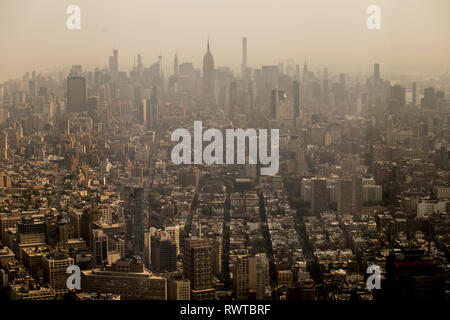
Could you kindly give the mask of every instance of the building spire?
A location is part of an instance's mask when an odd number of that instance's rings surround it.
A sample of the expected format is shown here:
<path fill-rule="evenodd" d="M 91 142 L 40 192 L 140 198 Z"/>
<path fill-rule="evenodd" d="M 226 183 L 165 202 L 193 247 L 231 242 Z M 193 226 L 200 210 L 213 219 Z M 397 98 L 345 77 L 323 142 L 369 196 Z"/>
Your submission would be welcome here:
<path fill-rule="evenodd" d="M 210 46 L 209 37 L 209 33 L 208 35 L 207 48 L 207 52 L 210 52 Z"/>

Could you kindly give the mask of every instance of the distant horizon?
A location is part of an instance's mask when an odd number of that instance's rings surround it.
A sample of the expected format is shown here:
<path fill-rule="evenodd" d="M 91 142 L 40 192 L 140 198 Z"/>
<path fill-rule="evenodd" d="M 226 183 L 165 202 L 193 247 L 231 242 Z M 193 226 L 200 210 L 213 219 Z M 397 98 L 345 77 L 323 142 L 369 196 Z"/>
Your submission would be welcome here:
<path fill-rule="evenodd" d="M 437 68 L 436 70 L 424 69 L 420 70 L 400 69 L 393 66 L 385 65 L 377 61 L 370 62 L 365 66 L 364 70 L 355 68 L 350 70 L 345 68 L 339 69 L 330 67 L 327 65 L 317 65 L 313 60 L 305 59 L 309 70 L 315 72 L 322 72 L 324 68 L 328 68 L 329 76 L 334 75 L 338 75 L 342 73 L 353 76 L 359 75 L 366 76 L 373 74 L 373 67 L 375 63 L 380 64 L 380 72 L 382 76 L 386 75 L 390 76 L 394 75 L 399 76 L 412 77 L 416 75 L 421 76 L 427 75 L 440 76 L 449 74 L 449 66 L 442 68 Z M 17 74 L 17 76 L 4 79 L 0 78 L 1 82 L 13 81 L 22 79 L 26 72 L 30 73 L 34 71 L 38 74 L 47 75 L 62 72 L 68 73 L 73 65 L 81 65 L 83 72 L 93 71 L 97 69 L 101 70 L 108 69 L 108 65 L 106 63 L 102 65 L 95 65 L 95 63 L 85 64 L 81 64 L 76 61 L 71 64 L 57 65 L 40 68 L 33 68 Z M 113 49 L 118 49 L 119 53 L 119 71 L 128 73 L 133 70 L 133 62 L 124 65 L 121 48 L 111 48 L 111 52 L 105 56 L 105 61 L 112 53 Z M 171 60 L 168 61 L 166 56 L 162 56 L 162 61 L 164 77 L 167 78 L 173 74 L 173 64 L 174 55 L 167 57 Z M 294 65 L 299 65 L 301 71 L 305 61 L 298 61 L 287 58 L 276 62 L 263 64 L 255 66 L 250 64 L 247 66 L 253 70 L 259 69 L 263 66 L 278 66 L 278 63 L 285 63 L 289 60 L 294 61 Z M 202 67 L 202 57 L 197 59 L 197 62 L 185 60 L 182 59 L 182 55 L 178 52 L 178 60 L 179 64 L 186 63 L 192 63 L 194 68 L 201 71 Z M 217 64 L 217 60 L 215 59 L 216 64 L 215 69 L 224 68 L 229 68 L 233 72 L 233 76 L 240 77 L 240 66 L 221 65 Z M 128 55 L 136 60 L 137 55 L 141 54 L 144 67 L 146 68 L 157 61 L 159 55 L 155 55 L 153 60 L 146 59 L 146 56 L 140 53 L 137 53 L 133 56 Z M 215 58 L 214 47 L 210 50 Z"/>
<path fill-rule="evenodd" d="M 216 67 L 230 67 L 236 76 L 240 74 L 241 60 L 241 39 L 245 36 L 248 40 L 248 68 L 259 68 L 263 65 L 276 65 L 289 59 L 294 59 L 296 64 L 303 65 L 305 57 L 311 70 L 318 70 L 327 66 L 332 73 L 370 73 L 374 62 L 381 63 L 382 73 L 416 74 L 446 74 L 450 66 L 450 21 L 447 16 L 450 11 L 450 1 L 444 0 L 427 1 L 349 0 L 343 4 L 337 1 L 325 0 L 312 1 L 308 0 L 222 1 L 193 0 L 188 2 L 180 0 L 143 2 L 136 0 L 73 0 L 51 1 L 2 0 L 0 4 L 0 35 L 3 45 L 0 55 L 0 81 L 21 78 L 25 72 L 43 73 L 47 70 L 78 64 L 85 69 L 104 68 L 113 48 L 119 49 L 119 70 L 130 71 L 137 53 L 142 54 L 144 66 L 149 66 L 162 54 L 164 75 L 171 75 L 174 55 L 178 52 L 179 62 L 192 62 L 196 68 L 201 69 L 203 56 L 206 51 L 206 43 L 209 36 Z M 81 8 L 81 30 L 68 30 L 66 26 L 66 8 L 73 3 Z M 381 8 L 381 30 L 367 30 L 367 7 L 374 4 Z"/>

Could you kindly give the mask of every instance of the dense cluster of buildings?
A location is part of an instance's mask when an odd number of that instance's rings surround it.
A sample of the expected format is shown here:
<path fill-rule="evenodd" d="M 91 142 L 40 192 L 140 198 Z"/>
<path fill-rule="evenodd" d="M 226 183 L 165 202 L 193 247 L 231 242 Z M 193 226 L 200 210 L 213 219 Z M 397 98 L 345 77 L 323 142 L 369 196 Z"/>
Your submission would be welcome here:
<path fill-rule="evenodd" d="M 450 115 L 450 79 L 447 74 L 433 79 L 402 79 L 394 82 L 382 79 L 378 63 L 368 78 L 310 70 L 306 62 L 302 70 L 291 62 L 254 69 L 248 68 L 247 41 L 244 37 L 241 75 L 235 76 L 230 68 L 215 66 L 212 49 L 208 43 L 201 70 L 175 56 L 173 72 L 168 78 L 163 73 L 161 56 L 146 68 L 139 54 L 134 68 L 127 73 L 119 67 L 119 51 L 114 49 L 107 68 L 88 71 L 77 65 L 57 75 L 27 74 L 20 80 L 10 80 L 0 85 L 0 290 L 3 297 L 15 300 L 39 299 L 117 300 L 121 299 L 188 300 L 238 299 L 243 300 L 366 300 L 396 298 L 449 299 L 450 165 L 449 161 Z M 249 163 L 231 165 L 211 164 L 175 165 L 171 160 L 171 132 L 183 127 L 192 132 L 194 120 L 202 120 L 204 128 L 275 128 L 280 130 L 279 173 L 268 176 L 260 175 L 261 165 Z M 81 290 L 69 289 L 67 267 L 77 265 L 81 271 Z M 377 265 L 381 271 L 381 289 L 369 289 L 367 267 Z"/>

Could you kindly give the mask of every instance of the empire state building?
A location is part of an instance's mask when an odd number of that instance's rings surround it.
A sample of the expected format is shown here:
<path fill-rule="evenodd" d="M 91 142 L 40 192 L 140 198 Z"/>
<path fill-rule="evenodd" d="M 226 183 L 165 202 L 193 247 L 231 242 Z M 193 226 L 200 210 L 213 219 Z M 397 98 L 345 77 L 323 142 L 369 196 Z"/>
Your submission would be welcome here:
<path fill-rule="evenodd" d="M 212 55 L 210 51 L 209 38 L 208 41 L 207 48 L 207 52 L 204 56 L 203 63 L 203 94 L 204 98 L 206 98 L 211 99 L 213 102 L 215 97 L 215 93 L 214 68 L 214 60 Z"/>

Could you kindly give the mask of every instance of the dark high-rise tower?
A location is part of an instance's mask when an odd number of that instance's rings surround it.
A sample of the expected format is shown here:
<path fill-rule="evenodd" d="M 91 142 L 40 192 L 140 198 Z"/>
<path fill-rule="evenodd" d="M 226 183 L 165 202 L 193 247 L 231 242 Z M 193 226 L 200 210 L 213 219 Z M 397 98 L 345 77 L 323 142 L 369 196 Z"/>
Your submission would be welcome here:
<path fill-rule="evenodd" d="M 377 63 L 375 63 L 374 66 L 374 75 L 375 81 L 379 81 L 380 79 L 380 65 Z"/>
<path fill-rule="evenodd" d="M 160 231 L 151 236 L 151 261 L 153 269 L 158 272 L 163 272 L 167 271 L 169 272 L 177 270 L 177 245 L 175 241 L 171 239 L 169 234 L 164 231 Z"/>
<path fill-rule="evenodd" d="M 177 77 L 178 77 L 179 73 L 179 67 L 178 58 L 177 54 L 175 54 L 174 61 L 174 76 Z"/>
<path fill-rule="evenodd" d="M 80 112 L 87 111 L 86 96 L 86 81 L 84 77 L 76 76 L 72 76 L 67 78 L 67 112 Z"/>
<path fill-rule="evenodd" d="M 93 233 L 92 237 L 93 259 L 94 265 L 98 267 L 104 266 L 108 261 L 108 239 L 106 235 L 104 233 L 102 229 L 95 229 L 91 232 Z"/>
<path fill-rule="evenodd" d="M 271 118 L 275 119 L 276 117 L 276 110 L 278 98 L 277 95 L 278 95 L 278 91 L 275 87 L 275 89 L 272 89 L 271 94 L 271 105 L 270 112 Z"/>
<path fill-rule="evenodd" d="M 142 61 L 142 57 L 139 53 L 137 56 L 137 67 L 136 72 L 137 70 L 137 75 L 138 79 L 140 79 L 142 78 L 143 70 L 144 72 L 144 67 Z"/>
<path fill-rule="evenodd" d="M 403 107 L 406 103 L 406 92 L 405 88 L 399 85 L 394 85 L 391 89 L 391 99 L 394 99 L 399 106 Z"/>
<path fill-rule="evenodd" d="M 117 49 L 113 49 L 113 56 L 110 56 L 109 59 L 109 71 L 111 75 L 112 79 L 117 80 L 118 76 L 119 69 L 118 66 L 118 51 Z"/>
<path fill-rule="evenodd" d="M 418 83 L 414 82 L 412 84 L 412 104 L 415 105 L 417 104 L 417 84 Z"/>
<path fill-rule="evenodd" d="M 247 39 L 248 38 L 244 37 L 242 39 L 242 61 L 241 74 L 241 78 L 244 79 L 246 78 L 247 62 Z"/>
<path fill-rule="evenodd" d="M 432 108 L 434 108 L 436 105 L 436 95 L 435 90 L 433 87 L 429 87 L 424 89 L 424 96 L 421 100 L 421 107 Z"/>
<path fill-rule="evenodd" d="M 297 117 L 300 115 L 300 85 L 298 81 L 294 79 L 293 84 L 293 91 L 294 109 L 294 116 Z"/>
<path fill-rule="evenodd" d="M 318 216 L 322 211 L 326 211 L 328 208 L 329 200 L 328 202 L 329 197 L 327 193 L 326 179 L 318 178 L 313 178 L 311 181 L 311 210 L 312 214 Z"/>
<path fill-rule="evenodd" d="M 145 110 L 146 117 L 146 121 L 147 129 L 151 130 L 155 130 L 158 126 L 158 119 L 159 99 L 158 86 L 153 86 L 151 96 L 151 98 L 146 100 L 146 112 Z"/>
<path fill-rule="evenodd" d="M 133 226 L 132 228 L 133 232 L 132 236 L 133 242 L 133 250 L 135 254 L 142 253 L 144 248 L 144 224 L 143 226 L 144 220 L 144 208 L 145 204 L 144 197 L 144 189 L 140 187 L 134 187 L 134 201 Z"/>
<path fill-rule="evenodd" d="M 234 113 L 236 111 L 235 109 L 237 102 L 237 94 L 238 96 L 237 87 L 237 83 L 236 81 L 232 81 L 230 84 L 229 99 L 229 110 L 228 114 L 230 119 L 233 119 Z"/>
<path fill-rule="evenodd" d="M 212 248 L 206 239 L 185 239 L 183 266 L 185 277 L 190 280 L 191 286 L 191 296 L 193 300 L 210 300 L 214 299 L 215 291 L 212 287 L 212 269 L 211 252 Z"/>
<path fill-rule="evenodd" d="M 210 51 L 209 38 L 208 41 L 207 48 L 207 52 L 204 56 L 203 63 L 203 96 L 212 100 L 214 100 L 215 96 L 215 90 L 214 67 L 214 60 L 212 55 Z"/>
<path fill-rule="evenodd" d="M 362 205 L 361 178 L 354 176 L 350 178 L 342 178 L 338 181 L 337 190 L 337 212 L 340 214 L 346 214 L 350 213 L 355 214 L 360 214 Z"/>

